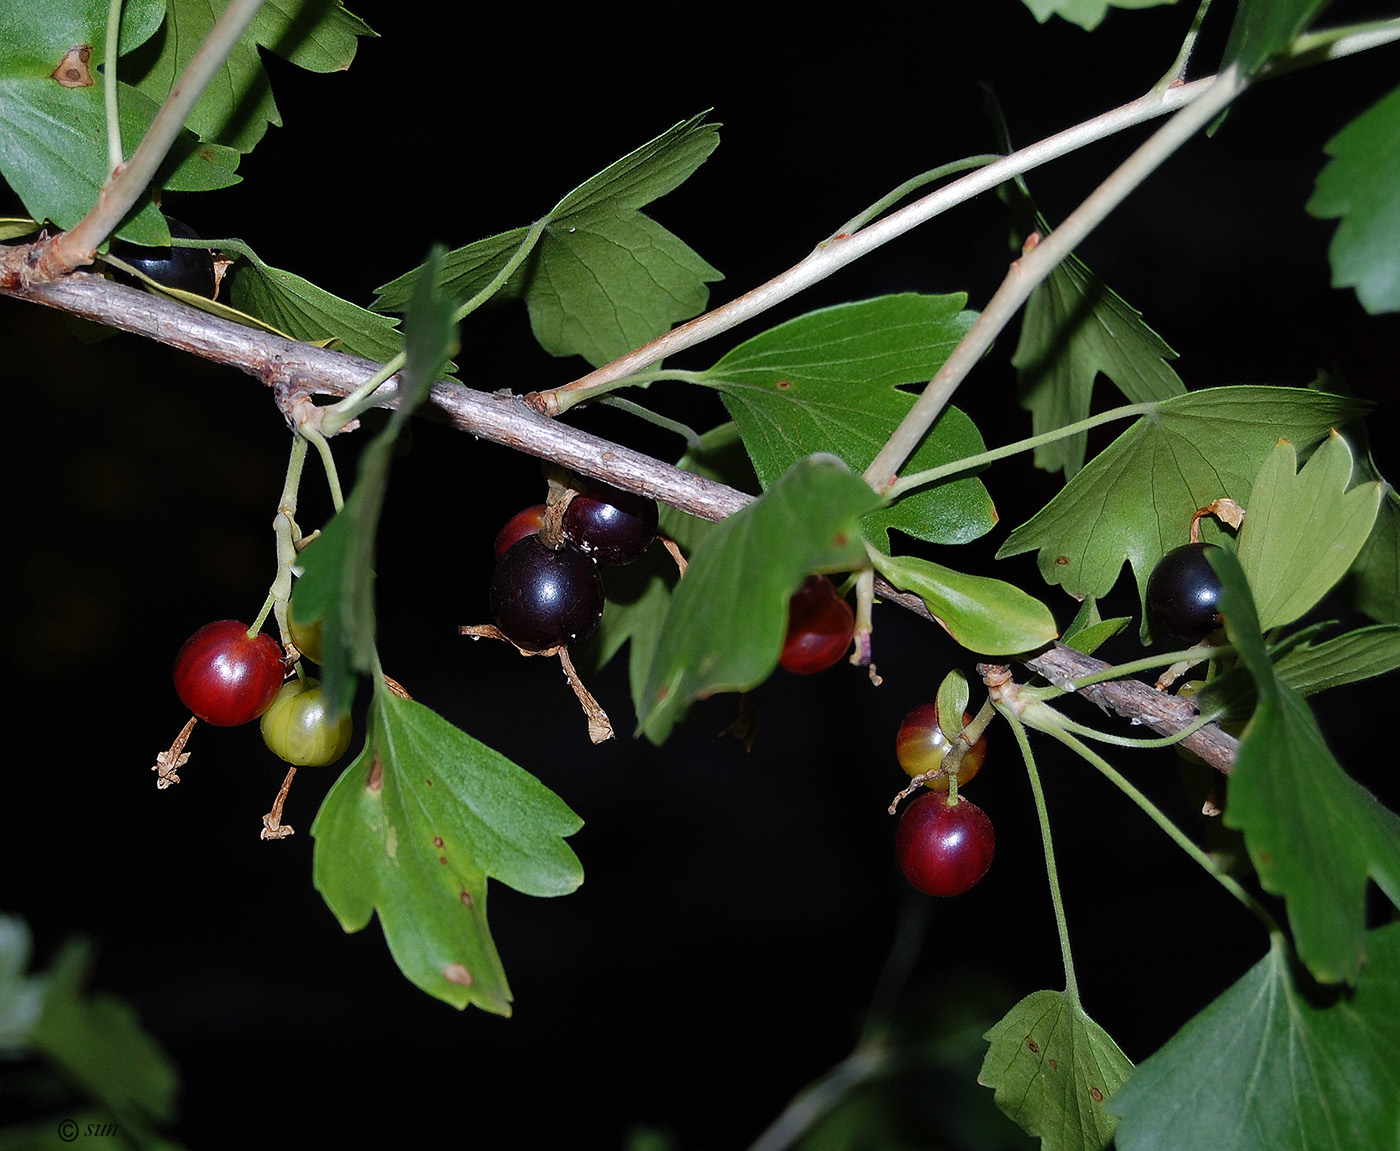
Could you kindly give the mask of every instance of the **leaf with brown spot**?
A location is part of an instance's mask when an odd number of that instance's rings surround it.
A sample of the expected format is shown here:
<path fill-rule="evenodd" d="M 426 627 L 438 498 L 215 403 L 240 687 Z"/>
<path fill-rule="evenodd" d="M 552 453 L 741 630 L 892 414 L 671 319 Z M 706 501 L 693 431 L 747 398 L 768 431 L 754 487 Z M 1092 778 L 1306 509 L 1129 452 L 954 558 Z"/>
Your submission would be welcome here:
<path fill-rule="evenodd" d="M 1101 1151 L 1112 1143 L 1116 1121 L 1103 1104 L 1132 1073 L 1132 1064 L 1103 1029 L 1092 1020 L 1068 993 L 1045 990 L 1026 996 L 984 1036 L 990 1045 L 978 1077 L 981 1084 L 994 1088 L 997 1105 L 1028 1132 L 1041 1138 L 1043 1151 Z"/>
<path fill-rule="evenodd" d="M 579 862 L 564 840 L 582 825 L 578 817 L 534 777 L 419 703 L 379 689 L 371 705 L 366 749 L 333 786 L 314 823 L 314 882 L 346 931 L 361 930 L 376 911 L 394 958 L 407 977 L 429 993 L 460 1008 L 472 1004 L 503 1015 L 510 1013 L 511 993 L 486 920 L 487 878 L 495 878 L 524 893 L 541 896 L 567 894 L 583 880 Z M 375 776 L 377 767 L 379 787 L 362 786 L 367 774 Z"/>

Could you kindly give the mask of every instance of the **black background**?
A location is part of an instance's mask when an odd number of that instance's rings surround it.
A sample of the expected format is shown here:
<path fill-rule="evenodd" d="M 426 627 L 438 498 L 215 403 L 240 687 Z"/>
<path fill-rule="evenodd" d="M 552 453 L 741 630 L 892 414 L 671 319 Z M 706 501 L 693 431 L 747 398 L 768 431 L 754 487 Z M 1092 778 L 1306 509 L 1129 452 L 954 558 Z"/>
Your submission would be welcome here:
<path fill-rule="evenodd" d="M 97 942 L 96 985 L 128 997 L 183 1070 L 181 1137 L 192 1147 L 366 1145 L 622 1147 L 626 1131 L 655 1126 L 686 1148 L 745 1146 L 799 1088 L 850 1050 L 902 914 L 924 922 L 924 943 L 899 1011 L 939 1029 L 986 1026 L 1026 991 L 1063 984 L 1031 799 L 1007 732 L 994 729 L 991 763 L 969 792 L 996 822 L 999 858 L 984 883 L 955 902 L 916 900 L 894 868 L 886 804 L 903 779 L 892 753 L 898 719 L 965 659 L 934 629 L 888 608 L 877 614 L 878 690 L 845 664 L 810 680 L 778 675 L 755 695 L 764 723 L 753 753 L 715 735 L 734 716 L 732 699 L 711 700 L 661 750 L 628 739 L 594 750 L 555 667 L 457 636 L 458 624 L 484 621 L 491 538 L 505 517 L 543 494 L 537 463 L 433 425 L 419 426 L 395 468 L 377 564 L 383 662 L 417 697 L 538 775 L 587 821 L 572 843 L 588 874 L 578 894 L 546 902 L 492 885 L 491 921 L 517 1001 L 513 1019 L 453 1011 L 412 988 L 395 969 L 377 926 L 345 937 L 311 885 L 310 821 L 332 774 L 302 771 L 287 814 L 298 835 L 270 845 L 256 835 L 283 773 L 253 729 L 198 730 L 181 787 L 157 793 L 147 767 L 185 719 L 169 685 L 169 661 L 183 638 L 206 620 L 255 613 L 274 570 L 270 526 L 285 464 L 286 426 L 248 378 L 127 337 L 82 343 L 60 316 L 4 299 L 9 696 L 2 907 L 31 921 L 41 961 L 74 931 Z M 992 84 L 1022 145 L 1141 94 L 1169 65 L 1191 13 L 1173 8 L 1113 13 L 1093 35 L 1001 0 L 971 14 L 901 5 L 870 22 L 748 8 L 479 16 L 380 3 L 356 8 L 376 30 L 347 73 L 316 78 L 269 60 L 285 123 L 242 163 L 243 186 L 169 205 L 204 235 L 240 235 L 264 257 L 361 304 L 440 241 L 453 247 L 531 221 L 590 174 L 678 121 L 709 107 L 723 124 L 721 147 L 688 183 L 649 210 L 722 271 L 716 304 L 786 268 L 858 209 L 919 170 L 995 146 L 979 84 Z M 1325 250 L 1334 226 L 1303 213 L 1327 138 L 1394 84 L 1395 49 L 1272 82 L 1243 98 L 1216 138 L 1192 141 L 1079 251 L 1176 348 L 1187 385 L 1302 383 L 1335 364 L 1360 394 L 1390 403 L 1398 325 L 1329 286 Z M 1265 951 L 1256 924 L 1081 762 L 1044 761 L 1084 1004 L 1134 1059 L 1143 1059 Z M 775 316 L 892 290 L 967 291 L 975 308 L 995 289 L 1009 260 L 1004 209 L 988 195 L 813 289 Z M 584 365 L 552 360 L 532 344 L 523 308 L 503 308 L 463 327 L 462 378 L 478 388 L 524 391 L 572 379 Z M 1023 436 L 1007 337 L 958 394 L 992 445 Z M 1029 177 L 1050 220 L 1062 218 L 1149 129 L 1137 129 Z M 949 562 L 982 565 L 1049 488 L 1020 461 L 988 476 L 1002 526 Z M 1335 692 L 1318 708 L 1339 758 L 1375 789 L 1366 701 Z M 1134 778 L 1184 822 L 1192 819 L 1170 752 L 1134 765 Z M 612 412 L 580 415 L 586 426 L 671 457 L 677 443 Z M 626 732 L 631 715 L 620 665 L 592 685 Z M 955 1083 L 922 1083 L 925 1108 L 949 1136 Z M 723 418 L 714 400 L 666 400 L 699 424 Z M 1376 456 L 1394 474 L 1393 412 L 1381 412 Z M 1213 15 L 1198 72 L 1218 53 L 1228 12 Z M 1034 587 L 1034 561 L 1021 556 L 996 571 Z M 327 511 L 311 479 L 301 521 L 313 526 Z M 1066 623 L 1075 605 L 1053 590 L 1046 598 Z M 677 362 L 700 367 L 720 353 L 702 348 Z M 1109 609 L 1136 612 L 1122 588 Z"/>

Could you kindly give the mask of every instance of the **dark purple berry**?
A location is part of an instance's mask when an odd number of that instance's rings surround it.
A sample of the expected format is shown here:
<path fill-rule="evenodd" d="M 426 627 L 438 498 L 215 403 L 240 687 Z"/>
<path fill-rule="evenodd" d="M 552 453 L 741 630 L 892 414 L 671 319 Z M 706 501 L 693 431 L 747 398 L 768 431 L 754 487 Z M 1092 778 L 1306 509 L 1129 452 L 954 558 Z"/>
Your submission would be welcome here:
<path fill-rule="evenodd" d="M 1154 629 L 1177 641 L 1195 644 L 1220 625 L 1219 599 L 1221 591 L 1221 581 L 1210 564 L 1207 554 L 1218 545 L 1192 542 L 1174 549 L 1163 556 L 1151 573 L 1146 587 L 1146 607 Z"/>
<path fill-rule="evenodd" d="M 590 481 L 573 498 L 564 513 L 563 530 L 566 538 L 601 564 L 618 565 L 630 563 L 641 556 L 655 538 L 658 524 L 658 510 L 655 501 Z"/>
<path fill-rule="evenodd" d="M 212 254 L 208 249 L 189 247 L 142 247 L 118 241 L 112 247 L 113 255 L 162 285 L 210 298 L 215 297 L 216 281 Z M 200 239 L 193 229 L 178 220 L 166 217 L 171 236 L 183 239 Z M 117 271 L 116 277 L 142 287 L 140 282 Z"/>
<path fill-rule="evenodd" d="M 541 651 L 570 644 L 591 635 L 603 613 L 604 599 L 603 585 L 594 561 L 575 548 L 566 546 L 553 552 L 535 535 L 529 535 L 514 543 L 498 561 L 491 584 L 491 606 L 497 628 L 517 646 L 528 651 Z"/>

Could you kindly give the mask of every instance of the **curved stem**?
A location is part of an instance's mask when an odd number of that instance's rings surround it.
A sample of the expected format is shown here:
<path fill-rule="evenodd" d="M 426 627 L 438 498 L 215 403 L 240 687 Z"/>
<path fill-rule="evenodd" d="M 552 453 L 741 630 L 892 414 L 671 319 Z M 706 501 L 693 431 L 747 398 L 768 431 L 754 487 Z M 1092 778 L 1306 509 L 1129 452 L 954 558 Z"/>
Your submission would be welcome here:
<path fill-rule="evenodd" d="M 457 324 L 494 296 L 500 290 L 533 250 L 550 223 L 550 217 L 544 217 L 533 224 L 514 253 L 491 280 L 477 294 L 457 308 L 452 317 L 452 323 Z"/>
<path fill-rule="evenodd" d="M 1025 698 L 1050 698 L 1066 693 L 1073 693 L 1083 688 L 1108 681 L 1121 679 L 1181 662 L 1194 663 L 1234 653 L 1234 649 L 1226 645 L 1202 645 L 1180 651 L 1149 656 L 1142 659 L 1114 665 L 1104 665 L 1101 669 L 1071 678 L 1058 680 L 1043 688 L 1027 687 L 1022 693 Z"/>
<path fill-rule="evenodd" d="M 849 220 L 834 232 L 830 239 L 856 232 L 881 215 L 891 207 L 922 187 L 958 173 L 988 165 L 1003 158 L 1001 154 L 989 153 L 969 157 L 944 164 L 905 181 L 866 209 Z"/>
<path fill-rule="evenodd" d="M 1010 724 L 1025 763 L 1037 811 L 1050 891 L 1062 956 L 1066 982 L 1066 997 L 1075 1005 L 1079 1004 L 1077 981 L 1069 940 L 1067 924 L 1058 877 L 1048 816 L 1048 811 L 1041 782 L 1024 724 L 1014 709 L 1004 704 L 995 704 L 996 708 Z"/>
<path fill-rule="evenodd" d="M 1156 90 L 1162 90 L 1181 82 L 1184 77 L 1207 11 L 1213 0 L 1201 0 L 1190 27 L 1174 62 L 1156 86 Z"/>
<path fill-rule="evenodd" d="M 685 440 L 689 452 L 699 451 L 702 446 L 701 435 L 688 425 L 661 415 L 625 398 L 610 395 L 598 398 L 599 403 L 631 414 L 665 430 L 671 431 Z"/>
<path fill-rule="evenodd" d="M 1089 739 L 1118 746 L 1136 748 L 1154 748 L 1178 745 L 1186 738 L 1213 722 L 1214 715 L 1200 715 L 1195 722 L 1175 734 L 1156 738 L 1136 738 L 1120 736 L 1098 730 L 1087 725 L 1080 724 L 1060 714 L 1057 721 L 1066 730 Z M 1032 702 L 1027 706 L 1034 707 L 1048 705 Z"/>
<path fill-rule="evenodd" d="M 122 143 L 117 94 L 117 60 L 119 52 L 120 22 L 123 5 L 122 0 L 109 0 L 103 82 L 104 110 L 107 130 L 108 160 L 109 171 L 115 171 L 123 162 L 125 157 Z"/>
<path fill-rule="evenodd" d="M 694 383 L 705 383 L 704 374 L 700 372 L 666 368 L 654 368 L 581 388 L 573 389 L 565 393 L 562 389 L 554 393 L 532 393 L 526 400 L 537 404 L 547 404 L 551 415 L 557 416 L 578 404 L 598 398 L 624 388 L 643 386 L 664 380 L 672 380 Z"/>
<path fill-rule="evenodd" d="M 1043 706 L 1043 712 L 1049 712 L 1056 717 L 1053 722 L 1035 722 L 1036 713 L 1027 708 L 1021 717 L 1027 724 L 1059 741 L 1082 757 L 1125 794 L 1189 856 L 1210 874 L 1245 907 L 1253 913 L 1271 934 L 1281 933 L 1280 927 L 1265 907 L 1261 904 L 1232 877 L 1222 870 L 1209 855 L 1180 830 L 1174 823 L 1125 777 L 1093 750 L 1060 725 L 1058 714 Z"/>
<path fill-rule="evenodd" d="M 951 477 L 982 468 L 1006 458 L 1092 429 L 1116 420 L 1148 414 L 1156 410 L 1159 404 L 1155 401 L 1121 406 L 1052 431 L 1026 438 L 1001 447 L 930 469 L 900 477 L 885 493 L 891 500 L 911 489 L 936 483 Z"/>

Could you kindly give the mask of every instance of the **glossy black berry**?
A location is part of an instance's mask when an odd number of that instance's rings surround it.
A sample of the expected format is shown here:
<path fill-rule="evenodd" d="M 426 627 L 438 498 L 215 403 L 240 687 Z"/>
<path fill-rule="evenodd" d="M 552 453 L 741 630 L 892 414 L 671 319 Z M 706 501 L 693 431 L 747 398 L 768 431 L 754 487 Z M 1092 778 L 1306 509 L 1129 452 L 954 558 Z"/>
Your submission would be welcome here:
<path fill-rule="evenodd" d="M 591 635 L 601 617 L 604 604 L 603 586 L 594 561 L 577 549 L 567 546 L 553 552 L 533 534 L 514 543 L 498 561 L 491 584 L 491 605 L 496 627 L 517 646 L 528 651 L 540 651 L 570 644 Z"/>
<path fill-rule="evenodd" d="M 641 556 L 655 539 L 658 523 L 658 510 L 655 501 L 605 485 L 589 482 L 569 503 L 563 519 L 563 530 L 566 538 L 601 564 L 618 565 L 629 563 Z"/>
<path fill-rule="evenodd" d="M 142 247 L 118 241 L 112 247 L 113 254 L 162 285 L 211 298 L 215 296 L 216 284 L 212 254 L 208 249 L 185 247 Z M 192 240 L 201 238 L 188 226 L 176 219 L 166 217 L 172 237 Z M 141 287 L 140 282 L 117 273 L 117 277 Z"/>
<path fill-rule="evenodd" d="M 1194 645 L 1221 624 L 1219 600 L 1222 584 L 1209 562 L 1208 553 L 1218 545 L 1193 542 L 1174 549 L 1163 556 L 1151 573 L 1146 587 L 1146 605 L 1154 630 L 1179 641 Z"/>

